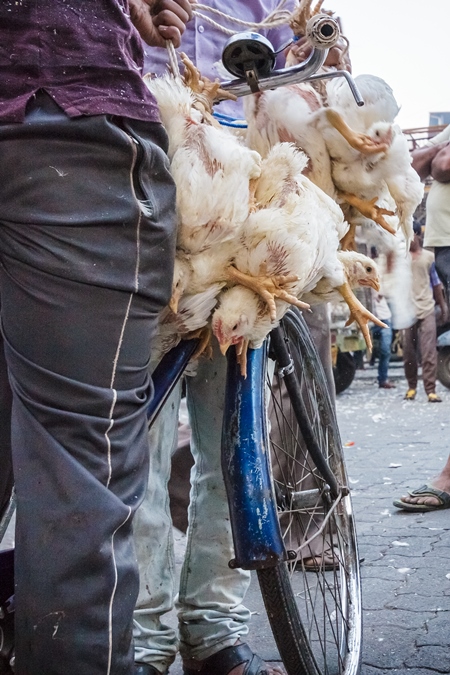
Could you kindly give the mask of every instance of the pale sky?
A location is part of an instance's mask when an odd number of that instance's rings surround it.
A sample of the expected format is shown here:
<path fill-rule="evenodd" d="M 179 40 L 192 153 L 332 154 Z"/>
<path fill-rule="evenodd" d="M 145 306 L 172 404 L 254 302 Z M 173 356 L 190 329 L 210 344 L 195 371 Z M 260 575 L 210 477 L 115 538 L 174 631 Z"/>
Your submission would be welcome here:
<path fill-rule="evenodd" d="M 325 0 L 324 7 L 332 9 L 341 17 L 345 35 L 350 41 L 350 51 L 353 67 L 353 74 L 369 73 L 384 78 L 392 88 L 398 102 L 402 107 L 396 121 L 403 128 L 427 126 L 429 112 L 450 111 L 450 0 Z"/>

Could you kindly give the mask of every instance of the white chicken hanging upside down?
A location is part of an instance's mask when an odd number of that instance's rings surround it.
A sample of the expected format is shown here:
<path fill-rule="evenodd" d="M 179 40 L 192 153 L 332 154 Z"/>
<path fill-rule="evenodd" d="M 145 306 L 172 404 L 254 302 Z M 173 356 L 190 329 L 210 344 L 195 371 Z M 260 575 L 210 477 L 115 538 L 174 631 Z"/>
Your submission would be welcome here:
<path fill-rule="evenodd" d="M 233 264 L 241 230 L 249 214 L 254 208 L 254 185 L 260 173 L 260 155 L 242 144 L 236 137 L 213 120 L 208 110 L 219 84 L 201 78 L 198 71 L 187 58 L 183 57 L 187 74 L 184 81 L 170 76 L 146 80 L 158 103 L 162 119 L 169 136 L 169 156 L 171 160 L 171 171 L 177 186 L 177 210 L 179 218 L 173 292 L 170 307 L 176 314 L 179 301 L 186 295 L 193 297 L 205 291 L 214 283 L 218 289 L 224 282 L 246 284 L 261 294 L 275 319 L 274 297 L 280 297 L 303 308 L 310 307 L 287 292 L 283 286 L 296 279 L 297 275 L 273 275 L 269 277 L 261 273 L 258 280 L 236 269 Z"/>
<path fill-rule="evenodd" d="M 219 85 L 202 78 L 190 61 L 183 57 L 186 69 L 185 79 L 170 76 L 146 81 L 159 105 L 162 120 L 168 132 L 171 169 L 177 188 L 178 235 L 173 292 L 170 308 L 163 315 L 160 326 L 162 350 L 182 337 L 190 337 L 206 326 L 208 317 L 220 293 L 220 306 L 214 313 L 212 328 L 224 352 L 226 343 L 236 343 L 244 373 L 247 344 L 258 346 L 292 303 L 303 309 L 310 307 L 305 298 L 314 302 L 324 294 L 339 292 L 350 306 L 351 320 L 357 320 L 370 347 L 369 321 L 380 322 L 362 306 L 350 289 L 366 276 L 370 283 L 377 284 L 376 271 L 365 271 L 356 282 L 347 273 L 348 260 L 338 253 L 339 241 L 346 233 L 348 226 L 337 204 L 303 175 L 308 159 L 290 143 L 276 143 L 262 163 L 259 153 L 243 145 L 235 136 L 215 123 L 210 114 L 213 97 L 217 94 Z"/>
<path fill-rule="evenodd" d="M 353 207 L 365 217 L 373 221 L 392 234 L 397 232 L 384 216 L 397 215 L 399 224 L 408 246 L 412 236 L 413 213 L 423 198 L 423 187 L 417 174 L 411 166 L 411 159 L 406 138 L 394 121 L 399 109 L 391 88 L 384 80 L 372 75 L 360 75 L 354 79 L 366 103 L 361 109 L 356 106 L 345 82 L 330 80 L 327 84 L 327 102 L 330 107 L 317 114 L 317 125 L 322 131 L 331 160 L 333 181 L 338 191 L 338 198 Z M 349 144 L 349 139 L 331 119 L 336 114 L 349 126 L 364 137 L 372 140 L 379 150 L 368 154 Z M 395 211 L 380 205 L 390 201 L 395 205 Z"/>
<path fill-rule="evenodd" d="M 241 243 L 234 260 L 236 268 L 251 277 L 284 275 L 289 280 L 284 287 L 288 293 L 298 299 L 321 301 L 320 293 L 340 293 L 350 307 L 350 321 L 357 320 L 370 350 L 371 346 L 370 334 L 367 325 L 369 321 L 385 326 L 361 304 L 354 295 L 350 285 L 369 285 L 380 288 L 375 264 L 365 256 L 361 256 L 360 274 L 355 274 L 357 259 L 348 254 L 338 253 L 339 240 L 348 228 L 341 211 L 334 201 L 302 174 L 307 158 L 290 143 L 280 143 L 274 146 L 262 164 L 260 177 L 256 183 L 255 195 L 256 211 L 250 214 L 242 230 Z M 270 312 L 261 296 L 254 293 L 251 289 L 237 285 L 221 293 L 219 306 L 213 313 L 212 329 L 224 353 L 231 343 L 240 346 L 242 371 L 245 372 L 245 354 L 247 346 L 259 347 L 268 333 L 279 322 L 289 305 L 283 296 L 274 299 L 275 318 Z M 314 296 L 314 289 L 320 284 L 319 295 Z"/>
<path fill-rule="evenodd" d="M 353 98 L 346 80 L 340 79 L 328 81 L 327 85 L 314 83 L 314 87 L 319 87 L 320 93 L 305 82 L 267 91 L 248 97 L 243 102 L 248 123 L 247 144 L 265 157 L 275 142 L 291 141 L 308 155 L 309 161 L 304 173 L 328 194 L 342 204 L 348 205 L 393 235 L 396 231 L 385 216 L 393 216 L 395 212 L 377 203 L 382 196 L 382 185 L 378 184 L 374 193 L 368 198 L 356 189 L 354 193 L 347 185 L 341 186 L 335 178 L 335 165 L 341 164 L 346 156 L 369 166 L 372 156 L 379 157 L 390 148 L 390 139 L 372 134 L 368 130 L 370 124 L 361 125 L 361 113 Z M 377 91 L 369 91 L 368 109 L 362 108 L 366 120 L 376 121 L 397 114 L 398 107 L 390 89 L 380 78 L 370 77 Z M 306 25 L 310 18 L 323 10 L 321 0 L 312 8 L 312 0 L 302 0 L 292 16 L 291 26 L 295 35 L 301 37 L 305 35 Z M 351 219 L 350 225 L 351 230 L 343 240 L 343 247 L 353 248 L 355 227 Z M 286 56 L 286 66 L 292 65 L 298 62 L 295 42 Z M 342 101 L 328 97 L 328 91 L 340 91 Z M 341 66 L 346 68 L 344 54 L 339 50 Z M 333 152 L 332 141 L 342 154 Z M 323 66 L 322 70 L 334 70 Z M 351 172 L 347 164 L 344 169 Z M 351 215 L 351 209 L 345 209 Z"/>

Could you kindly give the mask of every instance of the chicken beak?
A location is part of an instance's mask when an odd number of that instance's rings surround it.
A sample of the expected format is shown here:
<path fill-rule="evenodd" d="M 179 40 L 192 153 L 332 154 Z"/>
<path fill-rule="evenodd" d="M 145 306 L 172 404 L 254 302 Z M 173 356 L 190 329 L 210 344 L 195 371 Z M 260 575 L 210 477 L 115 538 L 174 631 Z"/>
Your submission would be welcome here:
<path fill-rule="evenodd" d="M 376 292 L 379 292 L 380 288 L 380 284 L 378 279 L 364 279 L 359 282 L 360 287 L 361 286 L 369 286 L 373 288 Z"/>
<path fill-rule="evenodd" d="M 223 355 L 225 356 L 228 350 L 232 343 L 232 341 L 230 340 L 228 341 L 223 343 L 219 343 L 219 347 L 222 354 Z"/>

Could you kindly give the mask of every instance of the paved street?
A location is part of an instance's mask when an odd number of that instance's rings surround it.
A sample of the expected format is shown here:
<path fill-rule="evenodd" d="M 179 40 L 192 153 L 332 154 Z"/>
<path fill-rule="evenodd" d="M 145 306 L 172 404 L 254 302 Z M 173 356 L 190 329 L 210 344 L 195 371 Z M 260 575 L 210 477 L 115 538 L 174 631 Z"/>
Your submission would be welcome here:
<path fill-rule="evenodd" d="M 362 566 L 364 623 L 363 675 L 427 675 L 450 672 L 450 511 L 421 514 L 402 513 L 392 506 L 392 500 L 405 492 L 422 484 L 441 469 L 450 451 L 450 392 L 438 384 L 438 391 L 444 400 L 442 404 L 429 404 L 420 382 L 416 402 L 403 401 L 406 385 L 401 364 L 393 364 L 389 374 L 398 388 L 391 390 L 380 390 L 376 385 L 376 369 L 358 371 L 352 387 L 338 397 L 337 406 L 342 438 L 345 451 L 356 516 Z M 247 602 L 254 614 L 248 643 L 264 658 L 275 661 L 277 657 L 265 624 L 263 610 L 256 583 L 252 583 Z M 184 538 L 178 534 L 177 547 L 178 558 L 181 563 Z M 171 675 L 182 675 L 181 663 L 177 662 L 171 669 Z"/>
<path fill-rule="evenodd" d="M 398 387 L 392 390 L 378 390 L 375 369 L 359 371 L 351 387 L 338 397 L 337 408 L 355 508 L 362 566 L 364 622 L 363 675 L 431 675 L 435 673 L 450 673 L 450 511 L 419 514 L 400 512 L 392 506 L 392 499 L 424 483 L 441 469 L 450 451 L 450 392 L 438 384 L 438 391 L 444 400 L 442 404 L 428 404 L 420 382 L 417 401 L 403 402 L 406 385 L 400 364 L 393 364 L 389 374 Z M 253 613 L 251 633 L 247 642 L 267 660 L 276 661 L 277 657 L 264 617 L 264 612 L 256 583 L 253 583 L 246 601 Z M 180 568 L 185 544 L 185 537 L 179 532 L 176 537 L 177 563 Z M 182 675 L 181 665 L 178 660 L 171 669 L 171 675 Z M 168 622 L 175 625 L 176 619 L 173 613 Z"/>
<path fill-rule="evenodd" d="M 339 397 L 337 405 L 343 443 L 355 443 L 345 449 L 356 515 L 362 567 L 364 623 L 363 675 L 386 673 L 399 673 L 411 675 L 428 675 L 432 673 L 450 673 L 450 526 L 449 511 L 420 514 L 402 512 L 392 506 L 392 500 L 432 478 L 443 466 L 450 450 L 450 392 L 438 384 L 438 392 L 444 400 L 441 404 L 429 404 L 420 382 L 416 402 L 405 402 L 403 397 L 407 387 L 400 367 L 396 363 L 390 372 L 397 390 L 379 390 L 375 382 L 375 370 L 359 372 L 353 385 Z"/>

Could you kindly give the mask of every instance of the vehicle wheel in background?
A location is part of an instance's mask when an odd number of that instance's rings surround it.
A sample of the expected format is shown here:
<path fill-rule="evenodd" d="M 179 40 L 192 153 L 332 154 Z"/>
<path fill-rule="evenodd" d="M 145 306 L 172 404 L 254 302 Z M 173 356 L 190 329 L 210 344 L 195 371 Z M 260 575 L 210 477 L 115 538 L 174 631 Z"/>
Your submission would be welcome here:
<path fill-rule="evenodd" d="M 335 384 L 336 394 L 339 394 L 349 387 L 354 378 L 356 370 L 356 365 L 353 357 L 350 352 L 343 352 L 339 351 L 337 357 L 336 364 L 333 369 L 333 373 Z"/>
<path fill-rule="evenodd" d="M 450 347 L 443 347 L 438 350 L 438 358 L 437 375 L 437 379 L 446 387 L 450 389 Z"/>

